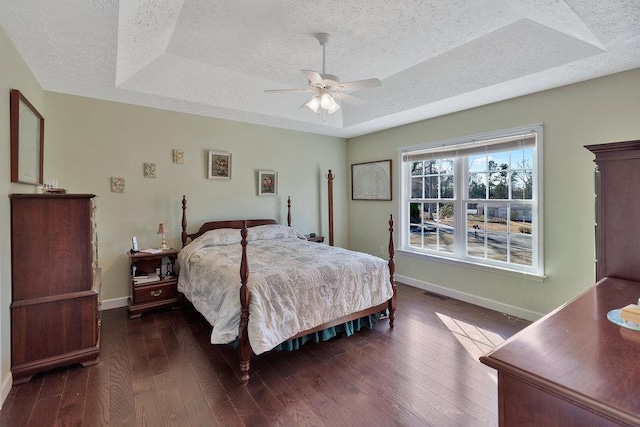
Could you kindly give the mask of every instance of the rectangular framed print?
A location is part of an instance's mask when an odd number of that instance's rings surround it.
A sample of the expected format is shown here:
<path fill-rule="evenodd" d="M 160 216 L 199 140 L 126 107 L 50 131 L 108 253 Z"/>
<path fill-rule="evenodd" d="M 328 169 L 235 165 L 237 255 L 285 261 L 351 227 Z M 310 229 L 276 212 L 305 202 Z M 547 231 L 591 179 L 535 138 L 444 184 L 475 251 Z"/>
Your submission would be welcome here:
<path fill-rule="evenodd" d="M 258 196 L 277 195 L 277 172 L 269 170 L 258 170 Z"/>
<path fill-rule="evenodd" d="M 392 200 L 391 160 L 376 161 L 356 164 L 351 164 L 352 200 L 383 200 L 388 201 Z"/>
<path fill-rule="evenodd" d="M 215 179 L 230 180 L 231 176 L 231 153 L 219 151 L 209 151 L 208 170 L 208 179 Z"/>
<path fill-rule="evenodd" d="M 44 129 L 44 118 L 18 89 L 11 89 L 10 94 L 10 133 L 11 155 L 11 181 L 25 184 L 43 185 Z"/>

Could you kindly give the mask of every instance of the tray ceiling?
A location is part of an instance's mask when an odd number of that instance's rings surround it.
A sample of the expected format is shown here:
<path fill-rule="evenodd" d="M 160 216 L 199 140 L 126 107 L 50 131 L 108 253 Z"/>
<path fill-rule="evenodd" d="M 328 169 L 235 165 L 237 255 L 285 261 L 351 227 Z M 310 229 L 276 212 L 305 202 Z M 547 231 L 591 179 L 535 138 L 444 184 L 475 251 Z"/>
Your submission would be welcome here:
<path fill-rule="evenodd" d="M 636 0 L 476 0 L 426 1 L 350 0 L 304 2 L 297 0 L 250 0 L 228 1 L 194 0 L 132 0 L 128 1 L 78 0 L 47 2 L 36 0 L 5 0 L 0 5 L 0 23 L 40 83 L 45 90 L 334 136 L 351 137 L 564 85 L 640 67 L 640 3 Z M 264 89 L 303 88 L 307 83 L 301 69 L 322 71 L 322 49 L 314 35 L 320 31 L 332 34 L 326 49 L 326 72 L 339 76 L 343 82 L 378 77 L 383 85 L 351 93 L 367 101 L 361 106 L 344 105 L 335 115 L 317 114 L 302 106 L 310 94 L 266 94 Z"/>

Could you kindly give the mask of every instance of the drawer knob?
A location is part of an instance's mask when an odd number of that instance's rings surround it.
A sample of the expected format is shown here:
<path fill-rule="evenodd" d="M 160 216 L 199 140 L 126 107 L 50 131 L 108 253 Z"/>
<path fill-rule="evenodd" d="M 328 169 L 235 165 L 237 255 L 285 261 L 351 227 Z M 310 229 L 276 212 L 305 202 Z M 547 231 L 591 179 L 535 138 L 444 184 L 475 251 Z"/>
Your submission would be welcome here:
<path fill-rule="evenodd" d="M 157 297 L 162 295 L 163 290 L 162 289 L 160 290 L 154 290 L 150 291 L 150 295 L 153 297 Z"/>

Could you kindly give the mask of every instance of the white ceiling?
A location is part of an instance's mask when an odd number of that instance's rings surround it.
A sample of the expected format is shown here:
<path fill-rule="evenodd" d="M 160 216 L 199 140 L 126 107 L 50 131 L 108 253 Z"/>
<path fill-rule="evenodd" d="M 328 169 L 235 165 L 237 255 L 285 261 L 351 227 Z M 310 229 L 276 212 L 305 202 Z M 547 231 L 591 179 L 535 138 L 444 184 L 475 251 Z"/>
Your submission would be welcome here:
<path fill-rule="evenodd" d="M 1 0 L 0 23 L 45 90 L 335 136 L 351 137 L 514 97 L 640 67 L 640 0 L 312 0 L 126 0 Z M 307 83 L 301 69 L 322 70 L 322 49 L 314 35 L 320 31 L 332 34 L 326 49 L 326 72 L 337 75 L 343 82 L 378 77 L 383 87 L 365 89 L 352 93 L 367 102 L 360 106 L 343 105 L 337 113 L 318 115 L 301 106 L 310 94 L 265 94 L 264 89 L 303 88 Z"/>

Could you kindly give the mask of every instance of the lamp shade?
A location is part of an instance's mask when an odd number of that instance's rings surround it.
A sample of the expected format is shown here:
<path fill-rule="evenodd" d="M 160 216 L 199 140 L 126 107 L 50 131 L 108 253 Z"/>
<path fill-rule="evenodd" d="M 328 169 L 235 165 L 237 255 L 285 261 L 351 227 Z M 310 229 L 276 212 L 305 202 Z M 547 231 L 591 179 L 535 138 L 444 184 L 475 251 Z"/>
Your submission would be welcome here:
<path fill-rule="evenodd" d="M 318 113 L 320 107 L 325 110 L 327 110 L 329 114 L 336 112 L 340 107 L 340 106 L 331 95 L 330 93 L 323 89 L 324 90 L 320 90 L 319 94 L 314 96 L 305 103 L 302 107 L 306 106 L 316 113 Z"/>
<path fill-rule="evenodd" d="M 328 113 L 331 114 L 335 112 L 339 109 L 340 109 L 340 106 L 334 99 L 333 102 L 331 106 L 327 109 Z"/>
<path fill-rule="evenodd" d="M 318 96 L 313 96 L 306 104 L 306 106 L 310 108 L 315 113 L 317 113 L 320 105 L 320 101 Z"/>
<path fill-rule="evenodd" d="M 322 92 L 320 96 L 320 103 L 321 107 L 325 109 L 329 109 L 333 104 L 335 102 L 331 96 L 328 92 Z"/>
<path fill-rule="evenodd" d="M 164 223 L 160 223 L 158 229 L 157 234 L 161 234 L 162 236 L 161 250 L 167 248 L 165 238 L 165 234 L 167 233 L 168 229 L 167 225 Z"/>

